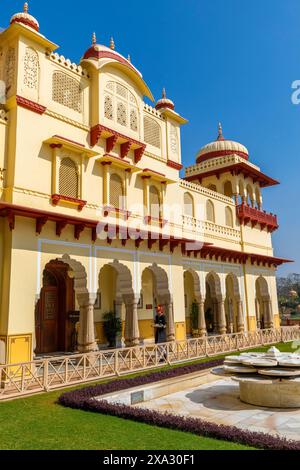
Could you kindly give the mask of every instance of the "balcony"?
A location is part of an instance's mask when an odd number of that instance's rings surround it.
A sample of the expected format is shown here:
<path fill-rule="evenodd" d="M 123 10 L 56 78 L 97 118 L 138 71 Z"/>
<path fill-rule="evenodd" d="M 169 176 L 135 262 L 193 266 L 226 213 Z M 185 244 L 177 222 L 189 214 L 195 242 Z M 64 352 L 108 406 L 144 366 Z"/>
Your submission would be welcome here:
<path fill-rule="evenodd" d="M 272 232 L 278 228 L 277 216 L 271 213 L 267 213 L 263 211 L 251 207 L 245 204 L 240 204 L 242 205 L 237 206 L 237 216 L 242 224 L 247 225 L 250 221 L 252 228 L 259 225 L 261 230 L 267 229 L 268 232 Z"/>

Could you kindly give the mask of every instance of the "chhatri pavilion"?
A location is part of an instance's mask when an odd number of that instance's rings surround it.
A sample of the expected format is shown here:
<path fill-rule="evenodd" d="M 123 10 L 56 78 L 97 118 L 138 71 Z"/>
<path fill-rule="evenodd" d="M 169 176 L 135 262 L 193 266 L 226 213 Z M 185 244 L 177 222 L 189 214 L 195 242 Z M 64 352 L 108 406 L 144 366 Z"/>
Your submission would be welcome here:
<path fill-rule="evenodd" d="M 38 22 L 29 12 L 25 3 L 24 11 L 13 16 L 8 27 L 0 33 L 0 285 L 0 364 L 29 361 L 37 355 L 77 351 L 87 352 L 107 347 L 103 326 L 104 314 L 113 310 L 122 321 L 123 330 L 118 342 L 118 347 L 133 346 L 154 341 L 154 317 L 157 305 L 162 305 L 167 319 L 167 341 L 182 340 L 197 333 L 200 337 L 280 327 L 275 276 L 277 266 L 287 261 L 274 255 L 271 235 L 278 227 L 277 217 L 263 209 L 262 189 L 279 183 L 254 164 L 245 145 L 224 138 L 221 124 L 215 140 L 201 148 L 193 165 L 186 167 L 182 179 L 181 129 L 187 122 L 164 92 L 161 99 L 156 102 L 141 73 L 130 60 L 118 52 L 112 38 L 109 46 L 98 44 L 95 33 L 79 64 L 74 63 L 57 52 L 58 46 L 43 35 Z M 145 97 L 153 102 L 153 107 L 144 102 Z"/>

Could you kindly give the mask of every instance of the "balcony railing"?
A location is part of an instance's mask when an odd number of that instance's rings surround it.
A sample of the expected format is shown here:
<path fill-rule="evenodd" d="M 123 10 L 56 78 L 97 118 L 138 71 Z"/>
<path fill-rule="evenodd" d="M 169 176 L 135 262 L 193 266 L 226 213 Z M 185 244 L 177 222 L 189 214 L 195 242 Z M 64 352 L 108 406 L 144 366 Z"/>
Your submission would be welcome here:
<path fill-rule="evenodd" d="M 278 228 L 277 216 L 273 214 L 253 208 L 243 203 L 237 207 L 237 216 L 244 225 L 248 224 L 250 222 L 253 228 L 254 227 L 259 224 L 261 229 L 267 228 L 268 232 L 272 232 Z"/>
<path fill-rule="evenodd" d="M 184 362 L 197 360 L 208 357 L 212 357 L 237 351 L 274 344 L 279 342 L 300 341 L 300 329 L 297 325 L 293 327 L 285 327 L 214 336 L 207 336 L 203 338 L 195 338 L 167 343 L 143 345 L 131 348 L 98 351 L 89 353 L 68 355 L 59 357 L 55 356 L 23 363 L 0 365 L 0 401 L 42 392 L 115 377 Z"/>

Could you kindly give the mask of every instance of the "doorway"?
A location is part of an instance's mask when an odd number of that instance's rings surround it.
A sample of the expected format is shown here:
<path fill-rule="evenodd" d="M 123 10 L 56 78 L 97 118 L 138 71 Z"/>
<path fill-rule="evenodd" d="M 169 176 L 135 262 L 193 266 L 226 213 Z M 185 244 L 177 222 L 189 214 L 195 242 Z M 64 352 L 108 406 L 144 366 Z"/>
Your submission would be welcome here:
<path fill-rule="evenodd" d="M 74 281 L 72 277 L 72 271 L 68 265 L 59 261 L 52 261 L 46 265 L 43 275 L 43 285 L 38 303 L 36 309 L 36 354 L 43 354 L 72 351 L 76 350 L 75 325 L 74 318 L 79 317 L 79 312 L 75 312 L 75 304 Z"/>

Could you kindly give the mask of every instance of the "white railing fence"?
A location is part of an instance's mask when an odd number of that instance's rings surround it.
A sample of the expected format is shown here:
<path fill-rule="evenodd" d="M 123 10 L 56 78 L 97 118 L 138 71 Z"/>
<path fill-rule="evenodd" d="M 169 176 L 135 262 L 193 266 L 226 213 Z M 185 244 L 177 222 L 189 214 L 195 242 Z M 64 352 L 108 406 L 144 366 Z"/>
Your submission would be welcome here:
<path fill-rule="evenodd" d="M 230 334 L 219 336 L 209 336 L 205 338 L 195 338 L 156 345 L 152 344 L 129 348 L 99 351 L 91 353 L 79 354 L 36 360 L 25 363 L 0 365 L 0 400 L 15 398 L 39 392 L 51 390 L 96 380 L 164 366 L 208 357 L 213 357 L 227 353 L 280 342 L 300 341 L 300 330 L 298 326 L 275 329 L 259 330 L 252 332 Z"/>

